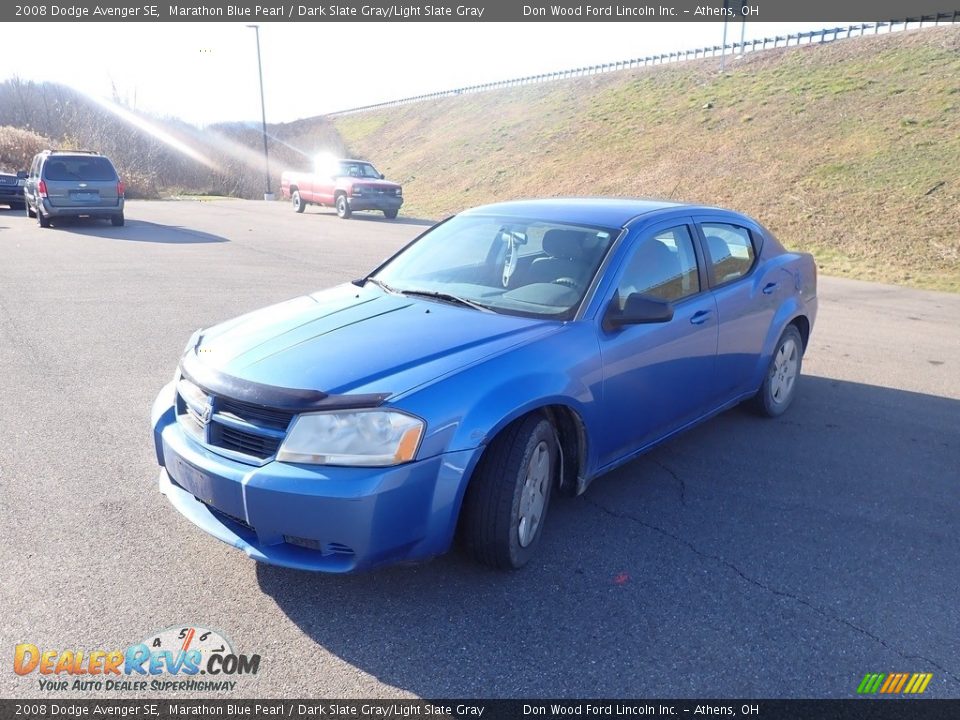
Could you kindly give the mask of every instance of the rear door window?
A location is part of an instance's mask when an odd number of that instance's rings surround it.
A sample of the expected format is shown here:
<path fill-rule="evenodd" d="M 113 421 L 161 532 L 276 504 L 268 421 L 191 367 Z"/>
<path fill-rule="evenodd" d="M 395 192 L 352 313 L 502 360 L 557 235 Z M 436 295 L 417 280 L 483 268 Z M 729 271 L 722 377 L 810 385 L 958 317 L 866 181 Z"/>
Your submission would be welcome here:
<path fill-rule="evenodd" d="M 704 222 L 700 226 L 703 233 L 710 265 L 715 285 L 723 284 L 737 279 L 747 274 L 755 263 L 755 251 L 750 231 L 746 228 L 727 223 L 711 222 Z"/>
<path fill-rule="evenodd" d="M 47 180 L 56 181 L 112 182 L 117 180 L 117 175 L 110 161 L 103 157 L 93 156 L 57 156 L 49 158 L 44 168 L 44 176 Z"/>

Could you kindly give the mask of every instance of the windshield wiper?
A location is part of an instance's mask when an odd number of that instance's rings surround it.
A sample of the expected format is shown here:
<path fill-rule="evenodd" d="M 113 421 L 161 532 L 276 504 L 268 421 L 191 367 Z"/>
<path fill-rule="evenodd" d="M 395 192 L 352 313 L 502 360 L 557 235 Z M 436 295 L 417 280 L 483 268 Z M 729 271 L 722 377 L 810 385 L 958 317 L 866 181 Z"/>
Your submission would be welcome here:
<path fill-rule="evenodd" d="M 438 291 L 410 289 L 399 289 L 395 291 L 406 296 L 418 296 L 431 298 L 468 307 L 483 312 L 493 312 L 489 307 L 453 294 Z"/>
<path fill-rule="evenodd" d="M 373 283 L 383 290 L 389 293 L 394 294 L 401 294 L 401 291 L 393 287 L 374 277 L 368 277 L 362 279 L 362 284 L 369 282 Z"/>

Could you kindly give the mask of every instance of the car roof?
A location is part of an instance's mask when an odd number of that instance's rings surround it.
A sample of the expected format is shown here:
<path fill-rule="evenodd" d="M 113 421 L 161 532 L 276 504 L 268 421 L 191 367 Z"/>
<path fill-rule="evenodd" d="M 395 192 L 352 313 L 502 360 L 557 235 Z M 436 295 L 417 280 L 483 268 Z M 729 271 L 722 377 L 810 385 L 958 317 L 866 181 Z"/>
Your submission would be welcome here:
<path fill-rule="evenodd" d="M 606 198 L 552 198 L 503 202 L 480 206 L 466 210 L 463 214 L 494 214 L 529 219 L 533 218 L 543 220 L 609 227 L 623 227 L 636 217 L 663 210 L 684 208 L 689 211 L 716 210 L 704 206 L 654 199 Z"/>

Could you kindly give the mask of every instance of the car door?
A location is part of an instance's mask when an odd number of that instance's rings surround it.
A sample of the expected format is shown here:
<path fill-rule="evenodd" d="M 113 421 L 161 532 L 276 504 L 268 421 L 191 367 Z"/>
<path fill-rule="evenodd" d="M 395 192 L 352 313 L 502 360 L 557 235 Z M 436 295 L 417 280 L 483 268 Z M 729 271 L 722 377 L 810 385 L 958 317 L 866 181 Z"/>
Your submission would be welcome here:
<path fill-rule="evenodd" d="M 756 270 L 763 237 L 760 230 L 723 216 L 698 216 L 695 221 L 702 240 L 708 278 L 716 301 L 719 324 L 719 333 L 717 357 L 717 373 L 721 403 L 754 389 L 748 386 L 754 374 L 764 341 L 773 318 L 781 288 L 777 278 L 768 278 Z"/>
<path fill-rule="evenodd" d="M 639 232 L 618 272 L 611 301 L 622 305 L 628 295 L 634 292 L 673 303 L 674 316 L 668 322 L 630 325 L 607 331 L 597 322 L 603 371 L 602 414 L 606 421 L 597 438 L 600 466 L 608 466 L 698 418 L 714 397 L 716 385 L 715 369 L 718 329 L 714 297 L 706 288 L 697 253 L 692 220 L 674 220 Z"/>

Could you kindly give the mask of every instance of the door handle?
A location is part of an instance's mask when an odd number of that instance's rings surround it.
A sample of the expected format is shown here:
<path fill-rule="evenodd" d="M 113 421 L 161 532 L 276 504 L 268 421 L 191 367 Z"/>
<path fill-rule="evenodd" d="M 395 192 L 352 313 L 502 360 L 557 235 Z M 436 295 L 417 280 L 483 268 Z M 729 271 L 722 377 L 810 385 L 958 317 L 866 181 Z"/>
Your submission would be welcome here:
<path fill-rule="evenodd" d="M 690 323 L 696 325 L 701 325 L 705 323 L 709 318 L 711 311 L 707 310 L 702 310 L 693 314 L 690 319 Z"/>
<path fill-rule="evenodd" d="M 772 282 L 764 286 L 762 290 L 763 294 L 769 295 L 773 293 L 778 287 L 778 283 Z"/>

